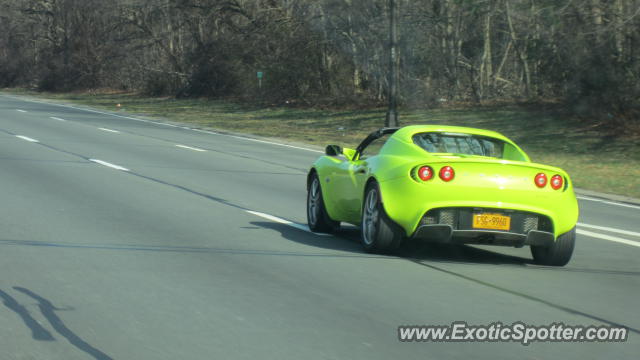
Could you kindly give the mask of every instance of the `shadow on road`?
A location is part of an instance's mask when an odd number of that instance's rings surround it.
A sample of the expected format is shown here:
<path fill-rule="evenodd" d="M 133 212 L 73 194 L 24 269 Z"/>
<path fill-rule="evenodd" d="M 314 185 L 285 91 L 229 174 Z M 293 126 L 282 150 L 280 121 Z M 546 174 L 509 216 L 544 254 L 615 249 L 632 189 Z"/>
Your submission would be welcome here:
<path fill-rule="evenodd" d="M 55 312 L 69 309 L 56 308 L 50 301 L 35 293 L 25 288 L 15 286 L 13 289 L 26 295 L 37 301 L 39 310 L 57 333 L 64 337 L 67 341 L 78 349 L 90 355 L 97 360 L 112 360 L 112 358 L 89 344 L 68 328 Z M 0 296 L 5 306 L 19 315 L 27 327 L 31 329 L 33 339 L 41 341 L 55 341 L 54 336 L 34 319 L 24 305 L 21 305 L 17 300 L 7 293 L 0 289 Z"/>
<path fill-rule="evenodd" d="M 0 289 L 0 298 L 2 298 L 4 305 L 9 309 L 13 311 L 18 314 L 27 327 L 31 330 L 33 339 L 40 341 L 55 341 L 55 340 L 51 333 L 39 324 L 31 315 L 25 306 L 21 305 L 17 300 L 10 295 Z"/>
<path fill-rule="evenodd" d="M 482 264 L 500 264 L 523 265 L 531 263 L 530 259 L 496 253 L 467 246 L 439 244 L 430 244 L 426 242 L 408 240 L 393 256 L 416 260 L 446 262 L 475 263 Z M 291 241 L 310 246 L 334 250 L 351 252 L 364 255 L 370 255 L 364 252 L 359 242 L 360 233 L 358 228 L 351 226 L 344 227 L 332 236 L 321 236 L 316 234 L 305 232 L 287 225 L 271 222 L 254 221 L 250 224 L 260 227 L 277 231 L 285 238 Z"/>
<path fill-rule="evenodd" d="M 55 330 L 70 343 L 80 350 L 81 350 L 92 356 L 98 360 L 111 360 L 112 358 L 107 355 L 86 342 L 66 326 L 62 320 L 58 317 L 55 311 L 66 310 L 57 308 L 48 300 L 25 288 L 19 287 L 12 287 L 17 291 L 21 292 L 26 295 L 38 301 L 38 306 L 41 312 Z"/>
<path fill-rule="evenodd" d="M 420 263 L 421 262 L 480 265 L 485 264 L 490 265 L 513 266 L 537 271 L 570 272 L 635 276 L 640 276 L 640 272 L 609 269 L 562 267 L 539 266 L 534 264 L 531 258 L 509 255 L 471 246 L 430 243 L 425 241 L 411 240 L 406 241 L 401 248 L 392 255 L 378 255 L 365 253 L 359 242 L 360 233 L 358 227 L 348 226 L 344 227 L 332 236 L 322 236 L 300 230 L 284 224 L 269 222 L 254 221 L 250 223 L 256 228 L 264 228 L 278 231 L 283 238 L 301 244 L 319 248 L 353 253 L 353 256 L 383 258 L 400 258 Z"/>

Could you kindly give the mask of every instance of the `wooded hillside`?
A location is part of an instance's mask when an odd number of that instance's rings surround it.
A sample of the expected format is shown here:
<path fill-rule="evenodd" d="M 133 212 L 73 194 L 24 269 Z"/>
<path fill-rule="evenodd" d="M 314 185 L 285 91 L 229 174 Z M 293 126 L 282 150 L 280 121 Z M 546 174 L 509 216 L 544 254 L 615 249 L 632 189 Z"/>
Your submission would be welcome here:
<path fill-rule="evenodd" d="M 389 14 L 387 0 L 0 0 L 0 87 L 27 86 L 49 91 L 106 88 L 140 91 L 154 95 L 233 97 L 281 102 L 348 104 L 352 102 L 384 102 L 387 90 Z M 628 121 L 638 121 L 636 112 L 640 99 L 640 0 L 397 0 L 400 8 L 400 92 L 404 105 L 433 106 L 441 102 L 462 101 L 481 102 L 499 100 L 557 100 L 571 106 L 571 110 L 585 114 L 596 112 Z M 256 73 L 264 73 L 260 89 Z"/>

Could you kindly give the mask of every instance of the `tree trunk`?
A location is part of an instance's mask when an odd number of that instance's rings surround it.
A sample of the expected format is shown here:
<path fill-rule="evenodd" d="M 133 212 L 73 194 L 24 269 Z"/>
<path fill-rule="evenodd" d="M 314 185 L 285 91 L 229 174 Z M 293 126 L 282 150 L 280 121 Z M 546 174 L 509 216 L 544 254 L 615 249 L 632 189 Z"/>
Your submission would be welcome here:
<path fill-rule="evenodd" d="M 483 54 L 480 68 L 479 81 L 480 95 L 484 99 L 491 90 L 493 80 L 493 73 L 491 41 L 491 30 L 492 10 L 490 7 L 485 17 L 483 35 Z"/>
<path fill-rule="evenodd" d="M 531 91 L 531 75 L 529 67 L 526 48 L 525 44 L 520 44 L 514 27 L 512 19 L 508 0 L 505 3 L 505 13 L 509 29 L 510 36 L 515 50 L 521 63 L 523 75 L 523 79 L 525 91 L 525 95 L 527 98 L 530 97 Z"/>

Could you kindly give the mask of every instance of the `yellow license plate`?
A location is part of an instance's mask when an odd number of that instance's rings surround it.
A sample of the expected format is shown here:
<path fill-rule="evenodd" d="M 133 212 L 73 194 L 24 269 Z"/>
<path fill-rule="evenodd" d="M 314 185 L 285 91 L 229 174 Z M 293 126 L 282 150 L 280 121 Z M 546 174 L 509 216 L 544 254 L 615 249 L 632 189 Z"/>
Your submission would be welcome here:
<path fill-rule="evenodd" d="M 485 229 L 500 230 L 510 230 L 510 217 L 499 214 L 486 214 L 473 214 L 473 228 Z"/>

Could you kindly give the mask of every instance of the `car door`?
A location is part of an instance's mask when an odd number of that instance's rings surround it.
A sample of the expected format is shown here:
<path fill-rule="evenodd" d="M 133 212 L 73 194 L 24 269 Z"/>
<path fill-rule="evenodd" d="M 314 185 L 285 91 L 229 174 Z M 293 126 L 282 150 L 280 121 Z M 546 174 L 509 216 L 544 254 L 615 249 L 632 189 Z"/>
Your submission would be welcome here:
<path fill-rule="evenodd" d="M 344 191 L 343 181 L 349 168 L 350 162 L 345 155 L 341 154 L 333 156 L 327 156 L 328 162 L 325 163 L 322 170 L 319 174 L 319 179 L 321 183 L 325 204 L 332 219 L 340 221 L 347 221 L 345 211 Z"/>
<path fill-rule="evenodd" d="M 368 143 L 361 147 L 355 158 L 350 161 L 345 161 L 339 165 L 336 172 L 334 188 L 340 200 L 338 205 L 341 213 L 344 217 L 345 221 L 358 224 L 360 221 L 362 204 L 364 193 L 364 187 L 371 174 L 371 169 L 370 164 L 376 157 L 391 134 L 385 134 L 380 137 Z"/>

